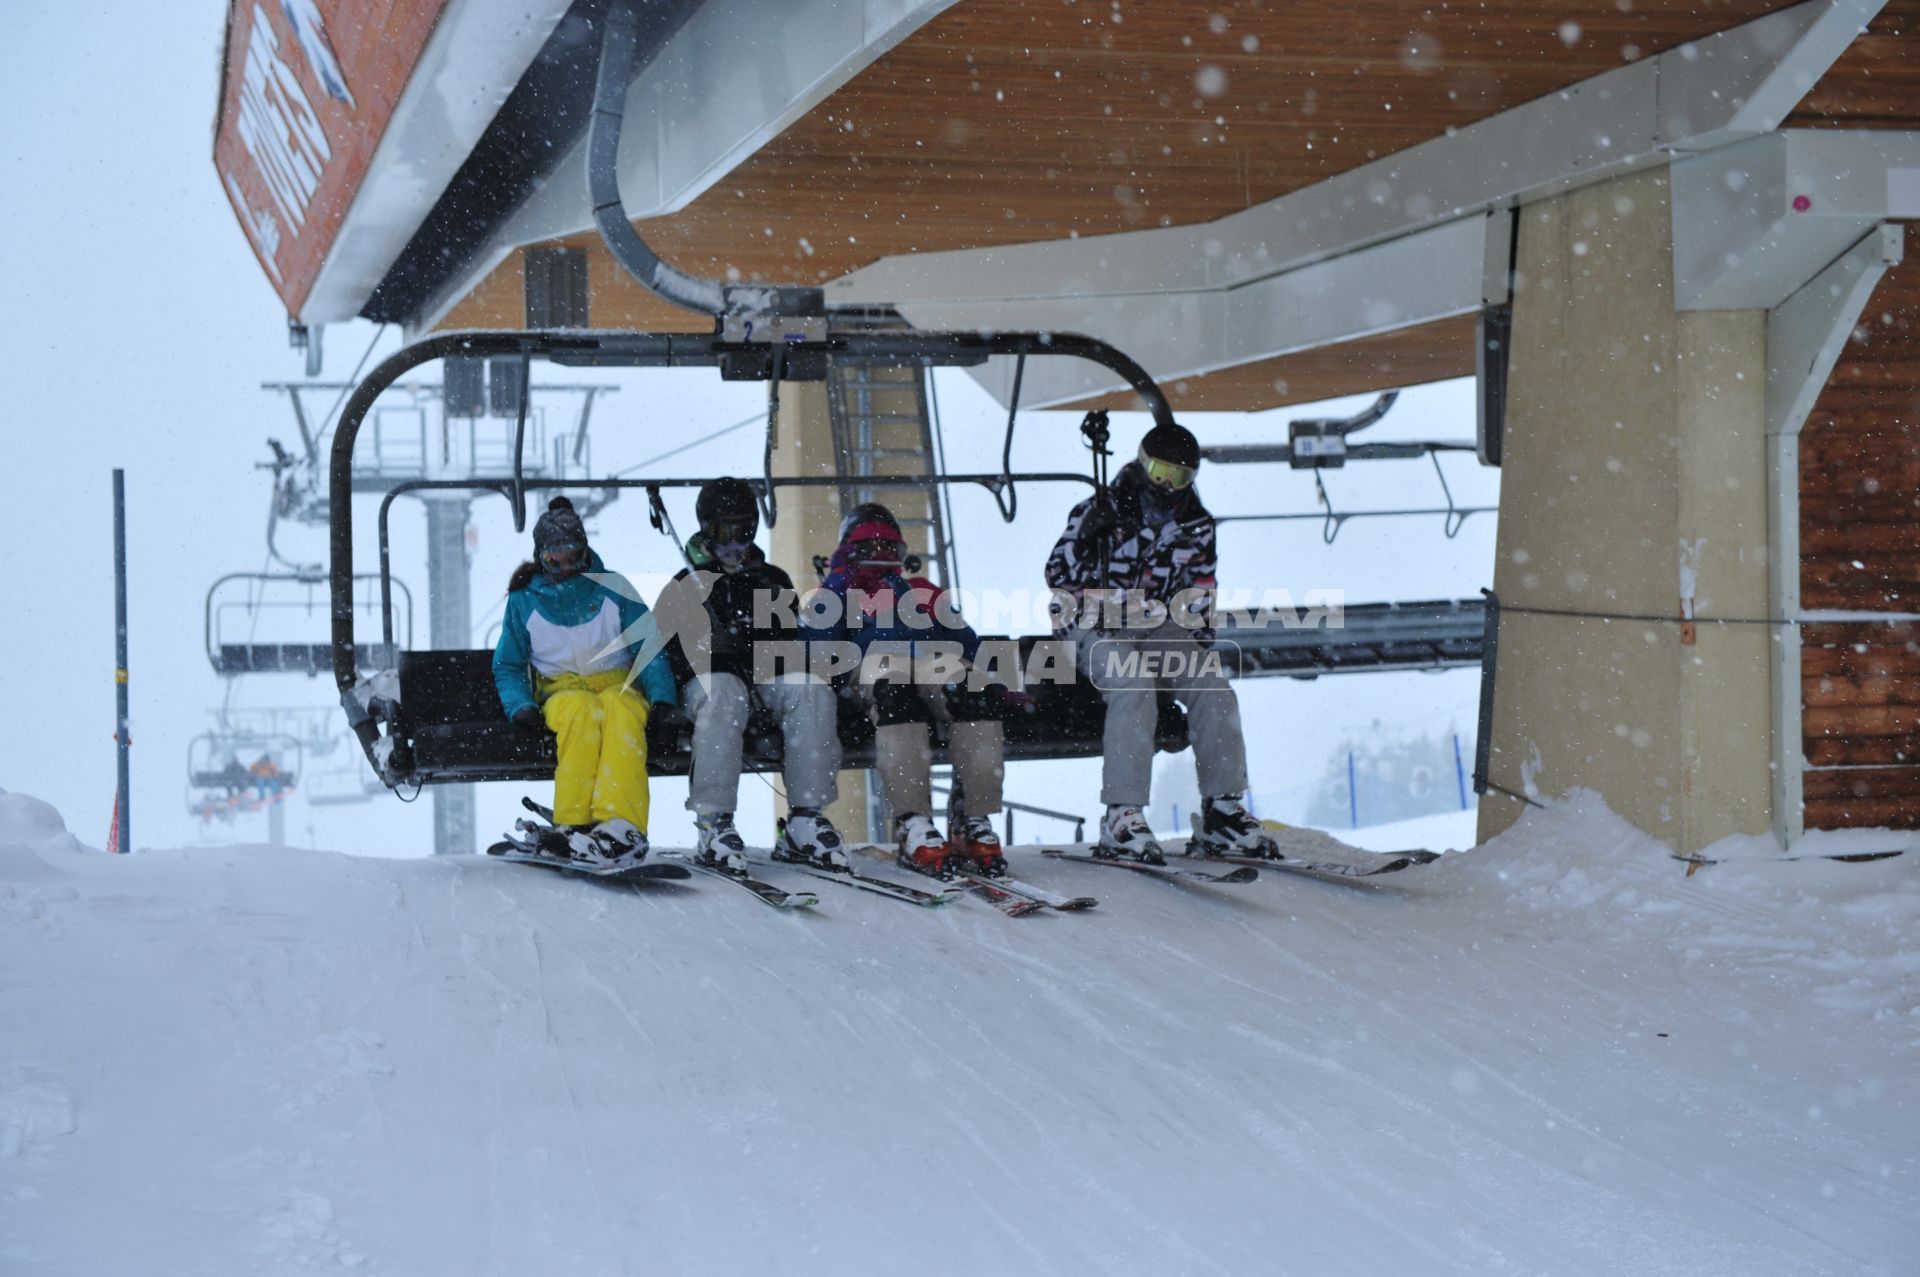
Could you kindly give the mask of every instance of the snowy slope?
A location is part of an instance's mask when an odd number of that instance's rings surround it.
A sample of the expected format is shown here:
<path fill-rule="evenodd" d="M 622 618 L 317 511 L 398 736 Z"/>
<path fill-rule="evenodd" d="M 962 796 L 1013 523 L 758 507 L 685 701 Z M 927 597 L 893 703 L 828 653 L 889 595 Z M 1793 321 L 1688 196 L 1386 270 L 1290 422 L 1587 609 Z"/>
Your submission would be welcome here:
<path fill-rule="evenodd" d="M 933 912 L 826 886 L 814 915 L 783 915 L 720 883 L 622 889 L 498 863 L 392 860 L 244 847 L 109 857 L 80 848 L 43 803 L 0 794 L 0 1268 L 10 1274 L 1089 1273 L 1897 1273 L 1919 1267 L 1920 864 L 1739 863 L 1694 876 L 1593 803 L 1535 816 L 1503 839 L 1367 889 L 1272 874 L 1248 888 L 1192 888 L 1014 853 L 1018 873 L 1102 898 L 1095 912 L 1011 920 L 969 900 Z"/>

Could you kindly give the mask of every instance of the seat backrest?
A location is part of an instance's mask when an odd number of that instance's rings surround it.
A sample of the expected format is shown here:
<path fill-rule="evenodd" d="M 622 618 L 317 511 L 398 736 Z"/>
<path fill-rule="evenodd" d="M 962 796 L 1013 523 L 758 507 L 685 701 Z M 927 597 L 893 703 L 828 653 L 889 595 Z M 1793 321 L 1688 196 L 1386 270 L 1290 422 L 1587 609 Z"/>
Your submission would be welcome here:
<path fill-rule="evenodd" d="M 402 651 L 398 657 L 402 712 L 414 727 L 459 723 L 479 723 L 504 721 L 504 715 L 492 673 L 492 652 L 482 649 Z"/>

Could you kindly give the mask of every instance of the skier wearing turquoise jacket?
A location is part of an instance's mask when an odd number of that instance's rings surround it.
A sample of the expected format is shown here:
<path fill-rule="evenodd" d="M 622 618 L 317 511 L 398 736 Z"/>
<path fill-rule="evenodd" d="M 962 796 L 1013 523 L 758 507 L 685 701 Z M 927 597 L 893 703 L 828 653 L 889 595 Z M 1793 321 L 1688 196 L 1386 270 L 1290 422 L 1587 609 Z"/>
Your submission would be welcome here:
<path fill-rule="evenodd" d="M 587 860 L 636 862 L 645 855 L 649 804 L 646 731 L 649 715 L 677 705 L 678 690 L 664 652 L 656 652 L 634 678 L 634 666 L 655 626 L 647 608 L 589 547 L 582 520 L 566 497 L 556 497 L 534 526 L 534 557 L 514 572 L 492 670 L 505 716 L 525 732 L 552 732 L 558 739 L 553 818 L 558 829 L 553 848 Z"/>

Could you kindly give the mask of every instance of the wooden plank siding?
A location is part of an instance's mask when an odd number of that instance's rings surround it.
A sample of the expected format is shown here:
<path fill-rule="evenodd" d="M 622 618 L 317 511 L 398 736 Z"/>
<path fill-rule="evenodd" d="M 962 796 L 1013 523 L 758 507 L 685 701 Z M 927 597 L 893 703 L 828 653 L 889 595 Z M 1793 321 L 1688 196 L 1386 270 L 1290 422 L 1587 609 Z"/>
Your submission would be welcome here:
<path fill-rule="evenodd" d="M 1920 253 L 1910 249 L 1909 258 L 1883 278 L 1801 435 L 1802 606 L 1805 610 L 1920 614 Z M 1802 627 L 1802 678 L 1806 828 L 1871 827 L 1920 828 L 1920 622 L 1817 622 Z"/>
<path fill-rule="evenodd" d="M 1786 6 L 1787 0 L 1575 0 L 1544 17 L 1533 0 L 1492 0 L 1455 8 L 1405 0 L 1359 5 L 1328 0 L 1225 0 L 1209 6 L 965 0 L 907 39 L 680 212 L 640 224 L 660 254 L 693 273 L 755 281 L 824 282 L 885 256 L 1203 222 L 1261 203 L 1589 77 Z M 1168 388 L 1179 410 L 1255 410 L 1472 374 L 1472 321 L 1445 321 L 1182 380 Z M 1793 127 L 1912 127 L 1920 92 L 1920 0 L 1893 0 L 1789 121 Z M 595 325 L 646 330 L 704 329 L 705 320 L 659 301 L 625 277 L 589 232 L 560 242 L 588 251 Z M 460 301 L 437 327 L 518 327 L 522 322 L 517 253 Z M 1204 69 L 1224 72 L 1224 87 L 1212 98 L 1197 91 Z"/>
<path fill-rule="evenodd" d="M 1412 0 L 1223 0 L 1207 5 L 1048 0 L 962 0 L 874 63 L 678 213 L 639 223 L 661 256 L 698 275 L 819 284 L 889 255 L 1085 236 L 1211 220 L 1275 198 L 1616 67 L 1788 6 L 1787 0 L 1574 0 L 1545 15 L 1534 0 L 1493 0 L 1453 7 Z M 699 324 L 631 283 L 595 275 L 594 323 L 655 330 L 682 330 Z M 507 290 L 481 285 L 439 327 L 519 326 L 523 317 Z M 597 248 L 591 233 L 564 242 Z M 1242 387 L 1271 387 L 1277 372 Z"/>

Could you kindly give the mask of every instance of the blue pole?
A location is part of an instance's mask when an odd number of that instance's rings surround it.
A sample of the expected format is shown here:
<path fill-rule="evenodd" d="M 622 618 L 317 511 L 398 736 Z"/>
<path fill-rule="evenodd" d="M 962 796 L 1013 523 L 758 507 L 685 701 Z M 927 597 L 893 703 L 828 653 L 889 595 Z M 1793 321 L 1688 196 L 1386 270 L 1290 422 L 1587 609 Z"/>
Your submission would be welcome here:
<path fill-rule="evenodd" d="M 1348 768 L 1350 811 L 1350 827 L 1357 829 L 1357 796 L 1356 771 L 1353 751 L 1349 748 L 1348 755 Z"/>
<path fill-rule="evenodd" d="M 1453 748 L 1456 764 L 1456 775 L 1459 793 L 1460 809 L 1466 811 L 1468 807 L 1466 783 L 1461 749 L 1458 735 L 1456 731 L 1452 736 Z"/>
<path fill-rule="evenodd" d="M 115 673 L 117 708 L 117 776 L 118 852 L 131 851 L 129 698 L 126 539 L 124 491 L 124 471 L 116 467 L 113 472 L 116 627 L 116 662 Z"/>

